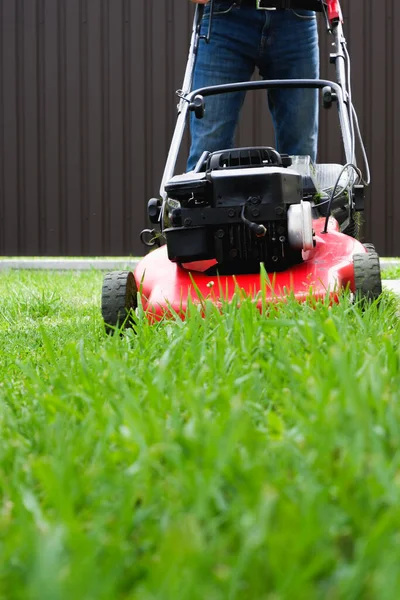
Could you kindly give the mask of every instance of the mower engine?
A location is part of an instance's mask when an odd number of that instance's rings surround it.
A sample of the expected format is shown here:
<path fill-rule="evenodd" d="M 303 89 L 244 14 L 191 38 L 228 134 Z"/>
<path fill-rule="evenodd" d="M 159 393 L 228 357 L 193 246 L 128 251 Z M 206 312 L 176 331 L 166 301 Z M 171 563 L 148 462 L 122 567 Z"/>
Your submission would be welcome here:
<path fill-rule="evenodd" d="M 194 172 L 173 177 L 165 187 L 168 197 L 163 214 L 164 234 L 166 238 L 169 259 L 174 262 L 185 263 L 210 259 L 215 259 L 220 267 L 237 272 L 250 272 L 259 270 L 260 262 L 264 263 L 267 271 L 280 271 L 302 261 L 302 251 L 310 250 L 313 246 L 311 203 L 303 201 L 303 179 L 301 174 L 291 169 L 292 159 L 268 147 L 256 147 L 226 150 L 204 154 Z"/>

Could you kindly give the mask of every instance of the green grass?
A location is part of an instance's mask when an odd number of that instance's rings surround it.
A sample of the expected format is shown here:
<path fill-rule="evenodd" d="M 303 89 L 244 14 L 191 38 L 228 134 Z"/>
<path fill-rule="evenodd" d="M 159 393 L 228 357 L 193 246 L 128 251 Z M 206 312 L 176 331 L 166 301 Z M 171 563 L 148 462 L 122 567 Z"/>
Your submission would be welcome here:
<path fill-rule="evenodd" d="M 382 278 L 386 280 L 391 280 L 400 279 L 400 266 L 390 266 L 392 267 L 388 267 L 383 270 L 382 271 Z"/>
<path fill-rule="evenodd" d="M 379 309 L 374 305 L 363 312 L 346 298 L 336 307 L 287 304 L 262 316 L 245 300 L 239 310 L 228 306 L 221 316 L 208 304 L 205 319 L 193 308 L 187 322 L 162 323 L 151 328 L 140 314 L 136 334 L 106 339 L 99 312 L 102 274 L 8 272 L 0 277 L 0 599 L 78 600 L 82 599 L 197 600 L 365 599 L 394 600 L 400 588 L 400 412 L 399 325 L 397 301 L 385 294 Z"/>

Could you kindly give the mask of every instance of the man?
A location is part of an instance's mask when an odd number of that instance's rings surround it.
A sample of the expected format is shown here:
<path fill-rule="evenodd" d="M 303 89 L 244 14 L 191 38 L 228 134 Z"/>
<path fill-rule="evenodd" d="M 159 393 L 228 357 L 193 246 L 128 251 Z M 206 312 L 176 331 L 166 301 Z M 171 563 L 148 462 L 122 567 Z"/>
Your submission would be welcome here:
<path fill-rule="evenodd" d="M 316 12 L 303 8 L 260 10 L 256 9 L 256 0 L 215 0 L 210 44 L 202 42 L 199 48 L 194 76 L 193 90 L 206 86 L 250 80 L 256 67 L 263 79 L 314 79 L 319 77 L 319 54 Z M 318 90 L 295 89 L 291 90 L 269 90 L 268 101 L 274 125 L 277 151 L 297 155 L 310 155 L 315 161 L 317 150 L 318 122 Z M 214 151 L 234 146 L 234 136 L 245 93 L 215 95 L 206 99 L 206 117 L 202 120 L 191 117 L 192 144 L 188 161 L 188 170 L 192 170 L 204 150 Z M 202 27 L 202 34 L 207 32 L 210 14 L 209 0 L 192 0 L 192 2 L 205 5 Z M 310 6 L 317 10 L 321 6 L 319 0 L 293 0 L 290 5 L 295 7 Z M 282 6 L 283 2 L 262 0 L 262 5 L 269 7 Z"/>

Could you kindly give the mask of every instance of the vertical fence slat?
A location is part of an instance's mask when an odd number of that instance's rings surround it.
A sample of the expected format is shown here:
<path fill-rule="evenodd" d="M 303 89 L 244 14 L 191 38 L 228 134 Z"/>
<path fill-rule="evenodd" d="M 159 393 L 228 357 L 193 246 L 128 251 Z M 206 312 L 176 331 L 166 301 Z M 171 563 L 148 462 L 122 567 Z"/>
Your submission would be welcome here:
<path fill-rule="evenodd" d="M 65 146 L 64 150 L 65 190 L 65 230 L 64 235 L 66 254 L 73 252 L 79 255 L 83 254 L 82 233 L 82 188 L 81 173 L 82 169 L 81 154 L 81 46 L 80 42 L 81 36 L 81 0 L 66 0 L 64 4 L 65 54 L 65 60 L 63 76 L 65 82 L 63 87 L 64 103 L 64 109 L 63 122 Z"/>
<path fill-rule="evenodd" d="M 39 83 L 38 76 L 38 23 L 37 2 L 24 3 L 23 42 L 24 75 L 21 101 L 23 113 L 19 116 L 24 123 L 25 136 L 23 149 L 25 172 L 25 177 L 23 213 L 25 237 L 24 252 L 28 255 L 34 254 L 39 246 L 40 234 L 40 210 L 38 189 L 39 185 L 39 151 L 38 108 Z"/>
<path fill-rule="evenodd" d="M 400 148 L 399 144 L 400 134 L 400 114 L 398 108 L 398 100 L 400 97 L 400 79 L 398 75 L 400 68 L 400 37 L 398 33 L 400 21 L 400 3 L 396 0 L 392 0 L 392 8 L 391 19 L 388 25 L 392 31 L 393 47 L 392 45 L 393 58 L 392 71 L 391 75 L 393 83 L 393 93 L 390 99 L 391 105 L 391 114 L 393 119 L 392 128 L 392 144 L 389 150 L 392 156 L 392 171 L 389 175 L 392 182 L 391 193 L 393 201 L 393 217 L 391 226 L 393 233 L 393 245 L 389 252 L 396 256 L 400 256 L 400 238 L 399 234 L 400 222 L 400 207 L 397 178 L 397 169 L 400 162 Z"/>
<path fill-rule="evenodd" d="M 14 255 L 18 254 L 21 248 L 19 239 L 18 222 L 19 207 L 18 172 L 19 161 L 18 152 L 18 133 L 19 121 L 17 95 L 17 76 L 18 72 L 17 49 L 17 0 L 2 1 L 2 33 L 0 37 L 0 43 L 2 43 L 2 62 L 1 67 L 3 95 L 2 108 L 3 116 L 2 120 L 3 128 L 2 160 L 3 168 L 3 214 L 4 224 L 2 233 L 4 250 L 5 254 Z"/>
<path fill-rule="evenodd" d="M 145 122 L 148 104 L 147 89 L 145 85 L 146 77 L 145 42 L 145 4 L 136 0 L 128 0 L 126 7 L 128 20 L 125 31 L 125 51 L 126 55 L 125 70 L 126 75 L 125 94 L 125 113 L 126 117 L 125 136 L 125 171 L 126 183 L 125 212 L 126 226 L 125 251 L 129 254 L 143 251 L 138 242 L 140 231 L 146 223 L 146 215 L 147 197 L 157 194 L 157 188 L 153 189 L 146 186 L 146 160 L 147 156 L 146 127 Z"/>
<path fill-rule="evenodd" d="M 109 94 L 109 139 L 110 147 L 109 151 L 110 171 L 109 217 L 110 237 L 110 254 L 123 254 L 123 230 L 124 226 L 123 179 L 124 174 L 123 165 L 124 138 L 123 109 L 123 27 L 123 0 L 112 0 L 109 4 L 108 10 L 109 28 L 109 89 L 105 92 Z"/>
<path fill-rule="evenodd" d="M 59 3 L 51 0 L 45 0 L 44 7 L 44 89 L 45 119 L 44 123 L 45 137 L 45 204 L 46 216 L 45 249 L 47 255 L 58 255 L 60 251 L 60 239 L 61 233 L 60 210 L 60 106 L 59 85 L 60 81 L 59 58 Z"/>

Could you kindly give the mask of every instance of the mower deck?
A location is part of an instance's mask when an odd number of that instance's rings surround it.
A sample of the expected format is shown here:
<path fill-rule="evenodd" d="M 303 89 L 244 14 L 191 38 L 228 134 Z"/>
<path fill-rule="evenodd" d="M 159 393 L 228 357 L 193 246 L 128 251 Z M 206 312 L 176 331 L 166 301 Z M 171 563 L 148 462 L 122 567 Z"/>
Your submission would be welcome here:
<path fill-rule="evenodd" d="M 205 261 L 179 266 L 168 259 L 166 245 L 149 254 L 140 262 L 135 271 L 136 284 L 140 289 L 143 306 L 154 319 L 162 318 L 172 310 L 183 316 L 190 298 L 195 302 L 199 301 L 198 292 L 203 298 L 211 297 L 216 303 L 220 299 L 231 300 L 237 287 L 255 298 L 260 292 L 262 282 L 260 274 L 220 275 L 209 275 L 206 271 L 215 265 L 215 261 Z M 325 218 L 320 218 L 313 221 L 316 238 L 316 247 L 305 256 L 305 261 L 286 271 L 270 274 L 264 297 L 267 302 L 272 302 L 277 299 L 282 300 L 285 296 L 292 295 L 300 302 L 310 297 L 310 291 L 314 300 L 324 300 L 328 295 L 336 302 L 340 290 L 349 287 L 351 291 L 355 292 L 353 255 L 367 253 L 366 248 L 357 240 L 339 232 L 337 222 L 331 218 L 327 234 L 322 234 Z"/>

